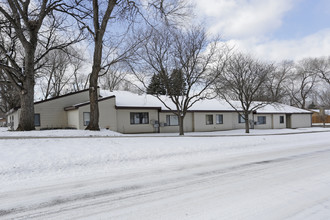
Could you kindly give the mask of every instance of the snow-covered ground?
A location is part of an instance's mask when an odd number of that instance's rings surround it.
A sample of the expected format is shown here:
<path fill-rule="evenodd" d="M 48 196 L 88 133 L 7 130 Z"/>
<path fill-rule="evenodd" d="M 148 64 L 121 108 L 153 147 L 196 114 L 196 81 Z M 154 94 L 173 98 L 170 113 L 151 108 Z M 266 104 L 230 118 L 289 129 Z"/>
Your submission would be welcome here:
<path fill-rule="evenodd" d="M 109 130 L 103 129 L 100 131 L 76 130 L 74 129 L 64 130 L 48 130 L 21 132 L 14 131 L 10 131 L 5 127 L 0 127 L 0 139 L 13 138 L 30 138 L 53 137 L 114 137 L 123 136 L 127 137 L 144 136 L 152 137 L 159 136 L 178 136 L 178 133 L 153 133 L 131 134 L 123 134 Z M 184 136 L 234 136 L 238 135 L 241 136 L 264 135 L 284 134 L 293 133 L 317 132 L 322 131 L 330 131 L 330 128 L 323 128 L 321 125 L 316 127 L 310 128 L 284 129 L 250 129 L 250 133 L 246 134 L 244 129 L 229 130 L 225 131 L 201 132 L 186 132 Z"/>
<path fill-rule="evenodd" d="M 98 132 L 67 130 L 20 132 L 10 132 L 0 129 L 0 219 L 330 219 L 330 128 L 304 128 L 306 129 L 253 130 L 246 136 L 242 130 L 202 133 L 188 133 L 184 138 L 174 134 L 123 135 L 106 130 Z"/>

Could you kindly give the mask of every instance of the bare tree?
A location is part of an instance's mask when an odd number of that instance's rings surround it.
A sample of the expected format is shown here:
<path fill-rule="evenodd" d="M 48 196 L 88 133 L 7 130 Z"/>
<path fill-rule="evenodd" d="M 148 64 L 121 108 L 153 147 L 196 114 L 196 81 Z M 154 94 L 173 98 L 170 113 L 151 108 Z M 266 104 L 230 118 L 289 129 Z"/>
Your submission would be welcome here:
<path fill-rule="evenodd" d="M 54 0 L 25 1 L 15 0 L 8 0 L 2 2 L 0 6 L 1 32 L 2 37 L 0 44 L 1 57 L 0 67 L 19 91 L 21 104 L 21 112 L 19 121 L 18 130 L 31 130 L 35 129 L 34 122 L 34 95 L 35 75 L 37 70 L 43 67 L 42 59 L 52 50 L 64 48 L 69 45 L 77 41 L 77 38 L 73 39 L 69 37 L 58 37 L 58 32 L 63 23 L 67 22 L 65 18 L 57 15 L 56 10 L 64 4 L 64 1 Z M 66 33 L 62 30 L 61 34 Z"/>
<path fill-rule="evenodd" d="M 126 77 L 128 73 L 126 69 L 119 64 L 116 65 L 108 66 L 104 73 L 100 74 L 100 83 L 102 88 L 111 91 L 117 90 L 122 87 L 120 86 L 126 81 L 125 77 Z"/>
<path fill-rule="evenodd" d="M 312 95 L 313 91 L 314 88 L 317 82 L 317 75 L 313 70 L 312 63 L 313 65 L 313 59 L 303 59 L 296 64 L 296 68 L 291 77 L 290 75 L 290 81 L 287 87 L 287 90 L 290 97 L 290 104 L 297 107 L 304 109 L 307 107 L 306 104 L 307 99 Z"/>
<path fill-rule="evenodd" d="M 144 21 L 151 25 L 150 18 L 146 12 L 149 11 L 155 12 L 154 16 L 158 15 L 164 19 L 169 23 L 171 22 L 171 16 L 182 16 L 181 10 L 185 7 L 185 0 L 176 0 L 172 1 L 162 0 L 138 1 L 133 1 L 125 0 L 121 1 L 117 0 L 92 0 L 92 10 L 88 10 L 83 4 L 70 12 L 74 15 L 82 28 L 87 30 L 91 34 L 94 46 L 92 71 L 90 75 L 89 82 L 90 112 L 90 122 L 86 129 L 91 130 L 99 130 L 99 120 L 98 97 L 97 91 L 99 75 L 102 69 L 107 69 L 107 67 L 123 61 L 127 59 L 129 54 L 136 48 L 136 44 L 125 44 L 122 48 L 118 47 L 123 41 L 119 40 L 115 46 L 107 45 L 109 50 L 116 48 L 114 57 L 112 53 L 106 53 L 108 54 L 112 54 L 111 59 L 105 58 L 103 57 L 104 53 L 105 39 L 115 38 L 116 36 L 108 35 L 109 31 L 106 31 L 108 26 L 113 27 L 123 21 L 129 24 L 136 22 L 136 16 L 140 14 Z M 124 34 L 119 37 L 124 39 L 125 35 Z M 89 4 L 90 1 L 86 0 L 85 3 Z M 118 26 L 118 30 L 123 28 Z M 104 60 L 108 60 L 105 64 Z"/>
<path fill-rule="evenodd" d="M 46 99 L 50 97 L 55 97 L 60 95 L 63 89 L 68 83 L 71 77 L 66 74 L 68 70 L 69 64 L 69 59 L 67 58 L 67 54 L 60 50 L 54 50 L 47 55 L 46 58 L 49 61 L 45 65 L 38 74 L 38 76 L 42 78 L 47 83 L 43 83 L 40 85 L 42 90 L 44 94 L 44 98 Z"/>
<path fill-rule="evenodd" d="M 83 75 L 81 78 L 80 73 L 82 66 L 82 56 L 75 51 L 72 47 L 70 47 L 63 50 L 54 50 L 47 54 L 44 58 L 45 62 L 43 68 L 39 69 L 36 81 L 40 84 L 39 86 L 43 94 L 45 99 L 62 95 L 64 93 L 71 91 L 78 91 L 86 85 L 87 77 Z M 83 86 L 81 82 L 85 82 Z"/>
<path fill-rule="evenodd" d="M 326 108 L 322 107 L 320 109 L 319 115 L 319 119 L 322 123 L 324 128 L 326 127 L 326 124 L 328 116 L 325 111 L 325 109 Z"/>
<path fill-rule="evenodd" d="M 0 112 L 4 114 L 8 112 L 9 110 L 19 106 L 20 101 L 19 97 L 19 93 L 17 89 L 13 84 L 13 83 L 9 81 L 5 74 L 0 74 Z"/>
<path fill-rule="evenodd" d="M 328 57 L 315 58 L 310 60 L 311 64 L 312 71 L 320 76 L 326 83 L 330 84 L 330 56 Z"/>
<path fill-rule="evenodd" d="M 260 98 L 260 91 L 263 91 L 262 86 L 266 83 L 268 75 L 273 71 L 273 65 L 264 63 L 254 59 L 251 56 L 240 53 L 237 53 L 231 57 L 226 67 L 224 72 L 218 78 L 215 85 L 215 90 L 219 97 L 223 99 L 228 103 L 242 116 L 245 121 L 245 132 L 249 134 L 249 114 L 258 109 L 264 106 L 268 102 L 255 102 L 258 96 Z"/>
<path fill-rule="evenodd" d="M 328 86 L 328 87 L 324 89 L 324 90 L 319 93 L 320 102 L 319 105 L 327 108 L 330 108 L 330 86 Z"/>
<path fill-rule="evenodd" d="M 132 68 L 138 78 L 143 84 L 146 90 L 148 86 L 145 79 L 150 80 L 156 73 L 166 91 L 166 95 L 161 95 L 164 93 L 153 93 L 162 103 L 178 117 L 179 125 L 179 134 L 184 136 L 184 119 L 188 110 L 198 101 L 209 97 L 208 89 L 217 77 L 222 72 L 229 50 L 224 46 L 220 46 L 218 39 L 212 40 L 209 39 L 203 28 L 195 27 L 186 31 L 164 29 L 158 30 L 153 29 L 142 37 L 148 39 L 142 49 L 137 52 L 137 58 L 140 62 Z M 170 103 L 165 100 L 170 100 Z"/>
<path fill-rule="evenodd" d="M 289 77 L 291 76 L 294 70 L 294 62 L 292 61 L 283 61 L 273 66 L 274 70 L 269 73 L 267 77 L 266 86 L 265 85 L 266 90 L 264 92 L 265 96 L 265 100 L 270 100 L 273 102 L 285 102 L 285 98 L 288 96 L 286 89 Z"/>

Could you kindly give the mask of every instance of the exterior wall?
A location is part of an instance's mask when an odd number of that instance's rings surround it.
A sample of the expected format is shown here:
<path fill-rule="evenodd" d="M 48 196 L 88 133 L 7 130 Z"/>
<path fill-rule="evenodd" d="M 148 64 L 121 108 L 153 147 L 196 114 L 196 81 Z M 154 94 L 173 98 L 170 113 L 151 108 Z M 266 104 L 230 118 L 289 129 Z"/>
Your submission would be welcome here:
<path fill-rule="evenodd" d="M 115 103 L 115 98 L 112 98 L 101 101 L 98 102 L 99 106 L 99 123 L 100 129 L 109 129 L 113 131 L 117 131 L 117 125 Z M 79 114 L 78 129 L 85 129 L 86 127 L 83 122 L 83 113 L 86 112 L 90 112 L 90 105 L 85 105 L 80 107 L 79 108 Z"/>
<path fill-rule="evenodd" d="M 271 128 L 278 129 L 286 128 L 286 119 L 285 114 L 273 114 L 273 127 Z M 284 118 L 284 123 L 280 123 L 280 116 L 283 116 Z"/>
<path fill-rule="evenodd" d="M 274 119 L 273 114 L 254 114 L 253 117 L 253 119 L 256 124 L 254 125 L 254 129 L 271 129 L 273 127 Z M 266 124 L 258 124 L 258 116 L 265 116 L 266 118 Z"/>
<path fill-rule="evenodd" d="M 7 122 L 6 118 L 1 118 L 0 121 L 0 127 L 2 127 L 6 126 Z"/>
<path fill-rule="evenodd" d="M 68 125 L 68 127 L 73 128 L 80 129 L 79 124 L 79 111 L 80 110 L 77 109 L 73 110 L 67 111 Z"/>
<path fill-rule="evenodd" d="M 238 119 L 239 117 L 239 113 L 235 112 L 233 112 L 232 115 L 232 123 L 233 129 L 245 129 L 245 123 L 239 123 Z M 249 120 L 252 119 L 252 115 L 249 115 Z"/>
<path fill-rule="evenodd" d="M 188 112 L 185 117 L 184 120 L 184 132 L 192 132 L 193 130 L 193 113 Z M 176 126 L 161 126 L 160 128 L 160 132 L 163 133 L 170 133 L 179 132 L 179 127 L 178 125 Z M 173 113 L 167 112 L 160 112 L 159 117 L 159 121 L 162 125 L 162 123 L 166 123 L 166 116 L 169 115 L 174 115 Z"/>
<path fill-rule="evenodd" d="M 113 98 L 99 102 L 100 119 L 99 124 L 101 128 L 104 128 L 109 129 L 113 131 L 117 131 L 117 116 L 115 106 L 115 98 Z"/>
<path fill-rule="evenodd" d="M 35 114 L 40 114 L 40 127 L 36 127 L 36 129 L 49 128 L 64 128 L 68 127 L 68 116 L 66 111 L 64 111 L 64 108 L 77 103 L 85 102 L 89 100 L 89 95 L 88 91 L 84 91 L 84 92 L 77 93 L 72 95 L 65 96 L 48 101 L 39 103 L 34 105 L 35 110 Z"/>
<path fill-rule="evenodd" d="M 296 128 L 307 127 L 311 127 L 312 123 L 312 119 L 311 114 L 292 114 L 291 117 L 291 128 Z"/>
<path fill-rule="evenodd" d="M 140 108 L 142 109 L 117 109 L 117 131 L 123 133 L 149 133 L 156 132 L 159 130 L 151 124 L 151 120 L 158 121 L 158 109 L 144 109 Z M 132 112 L 139 113 L 144 112 L 148 112 L 149 114 L 149 123 L 147 124 L 130 124 L 130 113 Z"/>
<path fill-rule="evenodd" d="M 21 110 L 20 109 L 12 113 L 7 115 L 7 119 L 8 125 L 6 126 L 10 127 L 11 130 L 16 130 L 18 126 L 20 114 Z"/>
<path fill-rule="evenodd" d="M 84 125 L 83 117 L 83 113 L 86 112 L 90 112 L 90 105 L 84 105 L 86 106 L 79 107 L 79 121 L 78 123 L 79 125 L 78 129 L 82 129 L 82 130 L 86 128 L 87 126 Z"/>
<path fill-rule="evenodd" d="M 126 108 L 116 109 L 116 97 L 99 100 L 100 119 L 99 123 L 100 127 L 123 133 L 150 133 L 159 131 L 163 133 L 170 132 L 179 132 L 179 126 L 162 126 L 158 128 L 151 123 L 153 121 L 159 121 L 161 124 L 166 123 L 166 115 L 173 115 L 172 113 L 164 111 L 160 111 L 156 108 Z M 87 102 L 89 99 L 88 91 L 89 90 L 57 98 L 47 101 L 38 102 L 34 106 L 36 114 L 40 114 L 40 125 L 35 129 L 50 128 L 63 128 L 70 127 L 80 129 L 87 128 L 83 124 L 83 112 L 90 112 L 90 105 L 82 105 L 77 109 L 65 111 L 64 108 L 79 103 Z M 217 131 L 235 129 L 245 129 L 245 123 L 238 123 L 239 114 L 236 112 L 215 112 L 197 111 L 195 112 L 188 112 L 184 120 L 184 132 L 190 132 Z M 291 124 L 291 128 L 306 127 L 310 127 L 312 122 L 311 114 L 286 114 L 275 113 L 261 114 L 256 114 L 248 116 L 256 122 L 258 116 L 266 116 L 266 124 L 257 124 L 253 127 L 256 129 L 286 128 L 286 124 Z M 130 112 L 140 113 L 138 112 L 148 112 L 149 116 L 149 124 L 130 124 Z M 8 125 L 13 125 L 12 129 L 17 129 L 20 113 L 20 109 L 7 116 Z M 223 124 L 216 124 L 216 117 L 217 113 L 223 115 Z M 213 124 L 206 125 L 206 115 L 213 115 Z M 284 123 L 280 123 L 280 116 L 284 116 Z M 288 117 L 290 120 L 286 121 Z"/>
<path fill-rule="evenodd" d="M 237 113 L 229 112 L 195 112 L 194 115 L 194 130 L 197 132 L 210 131 L 229 130 L 234 128 L 234 125 L 233 120 L 238 120 L 238 118 Z M 216 124 L 216 115 L 219 114 L 223 115 L 223 124 Z M 213 124 L 206 124 L 206 115 L 213 115 Z"/>

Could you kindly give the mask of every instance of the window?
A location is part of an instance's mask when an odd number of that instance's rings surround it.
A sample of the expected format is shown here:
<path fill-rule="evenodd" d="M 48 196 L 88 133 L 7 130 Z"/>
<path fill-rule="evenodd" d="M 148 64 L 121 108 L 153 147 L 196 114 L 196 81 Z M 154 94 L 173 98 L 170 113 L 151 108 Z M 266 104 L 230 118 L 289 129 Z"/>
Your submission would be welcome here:
<path fill-rule="evenodd" d="M 166 115 L 166 122 L 168 126 L 175 126 L 179 125 L 178 116 L 176 115 Z"/>
<path fill-rule="evenodd" d="M 238 117 L 238 122 L 241 123 L 245 123 L 245 120 L 243 116 L 239 114 Z"/>
<path fill-rule="evenodd" d="M 258 124 L 266 124 L 266 116 L 258 116 L 257 118 Z"/>
<path fill-rule="evenodd" d="M 40 126 L 40 114 L 35 114 L 34 117 L 34 125 L 36 126 Z"/>
<path fill-rule="evenodd" d="M 130 113 L 130 124 L 149 124 L 149 117 L 147 112 L 142 112 L 144 113 Z"/>
<path fill-rule="evenodd" d="M 280 123 L 283 124 L 284 122 L 284 116 L 280 116 L 279 120 L 280 118 Z"/>
<path fill-rule="evenodd" d="M 206 125 L 210 125 L 213 124 L 213 115 L 206 115 Z"/>
<path fill-rule="evenodd" d="M 83 120 L 84 126 L 88 126 L 90 122 L 90 112 L 84 112 L 83 115 Z"/>
<path fill-rule="evenodd" d="M 217 114 L 216 117 L 216 124 L 223 124 L 223 115 L 221 114 Z"/>

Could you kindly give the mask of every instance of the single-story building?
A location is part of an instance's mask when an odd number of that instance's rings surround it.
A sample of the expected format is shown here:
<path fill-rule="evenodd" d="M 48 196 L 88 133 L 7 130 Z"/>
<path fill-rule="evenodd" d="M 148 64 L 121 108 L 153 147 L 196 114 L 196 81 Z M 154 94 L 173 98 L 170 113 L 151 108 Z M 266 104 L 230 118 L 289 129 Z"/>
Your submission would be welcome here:
<path fill-rule="evenodd" d="M 6 117 L 0 117 L 0 127 L 5 127 L 7 123 Z"/>
<path fill-rule="evenodd" d="M 123 133 L 141 133 L 164 132 L 179 132 L 178 120 L 177 116 L 155 97 L 147 94 L 140 95 L 125 91 L 119 91 L 111 92 L 101 91 L 102 96 L 99 100 L 99 106 L 100 118 L 99 122 L 100 128 L 104 128 Z M 45 129 L 64 128 L 85 129 L 89 122 L 90 118 L 90 107 L 88 90 L 83 90 L 78 92 L 72 93 L 42 101 L 35 102 L 35 121 L 36 129 Z M 245 125 L 244 119 L 227 103 L 221 100 L 214 99 L 212 100 L 203 100 L 195 103 L 188 111 L 184 120 L 184 132 L 215 131 L 237 129 L 243 129 Z M 301 109 L 282 104 L 276 103 L 277 104 L 268 105 L 253 112 L 250 116 L 251 127 L 255 129 L 290 128 L 311 127 L 312 121 L 311 112 L 306 110 Z M 9 123 L 12 129 L 16 129 L 18 125 L 18 121 L 20 114 L 20 108 L 11 110 L 7 115 Z M 169 106 L 174 106 L 168 99 L 164 102 Z"/>

